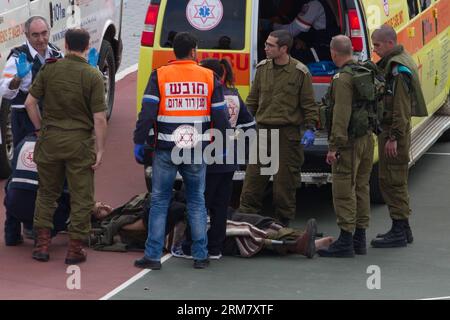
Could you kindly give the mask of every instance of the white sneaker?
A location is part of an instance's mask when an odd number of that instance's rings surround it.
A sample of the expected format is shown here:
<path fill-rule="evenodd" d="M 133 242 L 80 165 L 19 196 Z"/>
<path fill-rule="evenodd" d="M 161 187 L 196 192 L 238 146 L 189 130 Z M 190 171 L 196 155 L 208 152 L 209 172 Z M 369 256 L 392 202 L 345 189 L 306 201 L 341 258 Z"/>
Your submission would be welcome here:
<path fill-rule="evenodd" d="M 172 246 L 171 250 L 171 254 L 175 257 L 189 259 L 193 259 L 193 257 L 189 255 L 184 254 L 183 250 L 181 245 L 177 245 L 179 246 Z"/>
<path fill-rule="evenodd" d="M 212 260 L 217 260 L 221 259 L 222 255 L 223 254 L 220 254 L 216 255 L 209 255 L 209 259 Z"/>

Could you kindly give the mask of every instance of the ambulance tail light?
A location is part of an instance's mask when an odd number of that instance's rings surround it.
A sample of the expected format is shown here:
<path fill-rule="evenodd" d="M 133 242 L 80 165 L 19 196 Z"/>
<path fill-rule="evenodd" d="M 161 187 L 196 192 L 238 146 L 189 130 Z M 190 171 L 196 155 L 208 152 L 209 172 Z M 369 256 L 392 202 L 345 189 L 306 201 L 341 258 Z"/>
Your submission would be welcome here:
<path fill-rule="evenodd" d="M 361 30 L 361 26 L 356 9 L 350 9 L 348 13 L 349 24 L 350 28 L 350 37 L 353 47 L 354 51 L 362 51 L 363 49 L 363 35 Z"/>
<path fill-rule="evenodd" d="M 141 40 L 141 45 L 144 46 L 152 47 L 154 44 L 155 31 L 159 9 L 159 5 L 151 4 L 150 4 L 148 8 L 145 20 L 144 29 L 142 33 Z"/>

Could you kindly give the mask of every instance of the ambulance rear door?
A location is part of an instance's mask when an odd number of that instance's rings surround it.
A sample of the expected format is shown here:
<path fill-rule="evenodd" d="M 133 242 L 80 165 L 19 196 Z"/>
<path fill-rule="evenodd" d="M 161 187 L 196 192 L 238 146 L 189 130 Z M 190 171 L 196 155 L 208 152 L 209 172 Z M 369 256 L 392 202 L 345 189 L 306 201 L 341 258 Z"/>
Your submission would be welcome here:
<path fill-rule="evenodd" d="M 208 58 L 228 59 L 232 66 L 235 74 L 236 85 L 244 99 L 247 95 L 250 79 L 250 41 L 251 9 L 252 1 L 232 0 L 192 0 L 188 1 L 169 0 L 161 1 L 159 19 L 156 29 L 153 47 L 153 54 L 152 69 L 160 66 L 175 58 L 172 49 L 172 41 L 177 32 L 186 31 L 196 36 L 199 41 L 198 48 L 198 61 Z"/>
<path fill-rule="evenodd" d="M 0 70 L 2 73 L 8 55 L 11 49 L 22 44 L 25 40 L 23 29 L 24 22 L 29 18 L 29 0 L 18 0 L 14 1 L 4 0 L 0 0 Z"/>

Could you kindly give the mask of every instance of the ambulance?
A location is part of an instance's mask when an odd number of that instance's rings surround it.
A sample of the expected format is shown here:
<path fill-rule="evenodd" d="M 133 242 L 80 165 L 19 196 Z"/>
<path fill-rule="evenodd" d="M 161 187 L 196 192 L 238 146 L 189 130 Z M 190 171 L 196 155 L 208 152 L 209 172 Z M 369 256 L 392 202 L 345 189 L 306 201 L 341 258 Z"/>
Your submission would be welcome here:
<path fill-rule="evenodd" d="M 349 36 L 353 44 L 355 59 L 362 61 L 370 59 L 376 61 L 380 58 L 373 53 L 370 35 L 375 29 L 385 23 L 391 25 L 397 31 L 398 41 L 414 58 L 419 68 L 420 78 L 427 104 L 429 118 L 413 118 L 411 161 L 411 167 L 440 136 L 450 138 L 450 108 L 448 104 L 450 84 L 449 64 L 450 60 L 450 1 L 445 0 L 325 0 L 334 14 L 331 18 L 336 20 L 341 34 Z M 251 82 L 254 77 L 257 63 L 265 57 L 262 49 L 268 33 L 261 32 L 261 24 L 267 17 L 266 6 L 269 0 L 152 0 L 148 7 L 141 39 L 137 87 L 137 107 L 139 111 L 144 90 L 152 70 L 175 58 L 172 52 L 171 42 L 178 31 L 187 31 L 193 33 L 199 40 L 198 61 L 208 57 L 222 58 L 226 57 L 231 61 L 236 77 L 236 85 L 244 99 L 248 94 Z M 331 182 L 331 168 L 324 162 L 327 149 L 327 137 L 325 131 L 320 131 L 313 147 L 305 149 L 305 162 L 302 168 L 302 182 L 319 185 Z M 312 73 L 316 100 L 320 102 L 328 87 L 331 80 L 331 75 L 317 75 Z M 378 186 L 378 170 L 374 168 L 371 179 L 371 195 L 374 202 L 382 201 Z M 235 174 L 235 180 L 242 180 L 246 172 L 240 171 Z M 292 0 L 271 1 L 282 6 Z M 291 19 L 295 18 L 297 12 L 291 12 Z M 373 161 L 376 168 L 377 157 Z"/>
<path fill-rule="evenodd" d="M 105 95 L 108 108 L 107 113 L 108 119 L 111 115 L 114 100 L 115 82 L 115 74 L 120 65 L 122 53 L 121 31 L 123 4 L 123 0 L 0 0 L 0 75 L 2 72 L 11 49 L 24 43 L 26 39 L 24 33 L 24 23 L 31 16 L 38 15 L 46 18 L 51 28 L 51 32 L 49 41 L 64 50 L 64 36 L 67 28 L 82 27 L 90 33 L 91 39 L 90 46 L 96 48 L 99 52 L 98 66 L 103 74 L 105 86 Z M 12 143 L 12 138 L 10 122 L 10 110 L 8 101 L 0 97 L 0 123 L 1 127 L 0 154 L 0 178 L 7 178 L 10 173 L 10 162 L 12 158 L 14 147 Z"/>

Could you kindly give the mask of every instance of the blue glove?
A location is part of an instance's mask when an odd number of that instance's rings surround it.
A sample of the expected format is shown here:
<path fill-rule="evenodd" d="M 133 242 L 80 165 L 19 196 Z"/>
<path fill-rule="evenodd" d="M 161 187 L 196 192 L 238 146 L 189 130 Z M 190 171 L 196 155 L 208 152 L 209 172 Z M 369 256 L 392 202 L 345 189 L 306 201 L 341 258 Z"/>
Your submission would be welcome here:
<path fill-rule="evenodd" d="M 88 62 L 91 66 L 96 67 L 98 62 L 99 54 L 95 48 L 91 48 L 88 53 Z"/>
<path fill-rule="evenodd" d="M 135 159 L 139 164 L 143 164 L 144 162 L 144 145 L 142 144 L 135 144 L 134 149 L 134 153 Z"/>
<path fill-rule="evenodd" d="M 21 79 L 25 77 L 31 70 L 32 66 L 32 64 L 27 61 L 27 59 L 26 54 L 22 52 L 22 53 L 19 54 L 18 59 L 16 59 L 16 63 L 15 61 L 17 72 L 17 76 Z"/>
<path fill-rule="evenodd" d="M 314 130 L 308 129 L 304 134 L 302 140 L 301 139 L 301 144 L 305 145 L 305 147 L 307 147 L 313 145 L 315 139 L 315 135 L 313 131 Z"/>

